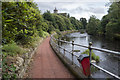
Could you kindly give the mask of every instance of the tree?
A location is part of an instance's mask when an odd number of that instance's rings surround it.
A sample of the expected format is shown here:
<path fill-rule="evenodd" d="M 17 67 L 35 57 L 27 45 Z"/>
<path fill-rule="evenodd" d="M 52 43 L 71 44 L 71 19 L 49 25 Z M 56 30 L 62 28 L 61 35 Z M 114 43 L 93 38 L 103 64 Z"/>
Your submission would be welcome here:
<path fill-rule="evenodd" d="M 117 37 L 115 38 L 120 38 L 119 34 L 120 36 L 120 25 L 119 27 L 120 23 L 120 1 L 118 2 L 114 2 L 111 4 L 109 9 L 108 12 L 107 18 L 109 19 L 107 24 L 106 25 L 106 35 L 112 37 L 112 38 Z"/>
<path fill-rule="evenodd" d="M 3 39 L 6 39 L 7 43 L 11 42 L 12 41 L 21 42 L 19 43 L 25 44 L 30 43 L 32 41 L 33 37 L 38 31 L 38 29 L 37 31 L 39 25 L 43 22 L 43 19 L 41 15 L 40 16 L 40 12 L 35 3 L 31 2 L 26 2 L 28 3 L 24 2 L 3 2 L 2 7 L 2 26 L 3 24 L 2 29 Z"/>
<path fill-rule="evenodd" d="M 73 29 L 80 30 L 82 26 L 81 22 L 78 20 L 74 18 L 76 17 L 70 17 L 70 20 L 72 24 L 73 28 Z"/>
<path fill-rule="evenodd" d="M 87 29 L 88 34 L 94 35 L 98 34 L 97 30 L 98 31 L 100 27 L 100 20 L 95 17 L 97 16 L 92 15 L 89 20 L 87 26 L 86 31 Z"/>
<path fill-rule="evenodd" d="M 80 18 L 80 20 L 82 24 L 82 28 L 85 29 L 86 29 L 87 22 L 86 18 Z"/>
<path fill-rule="evenodd" d="M 105 35 L 106 31 L 106 26 L 108 23 L 109 22 L 108 15 L 107 15 L 103 16 L 103 17 L 101 21 L 101 34 Z"/>
<path fill-rule="evenodd" d="M 55 22 L 58 26 L 59 30 L 62 31 L 66 30 L 65 23 L 64 19 L 59 15 L 54 14 Z"/>
<path fill-rule="evenodd" d="M 67 30 L 71 30 L 72 29 L 72 25 L 69 18 L 66 17 L 61 15 L 61 16 L 64 20 L 65 26 Z"/>

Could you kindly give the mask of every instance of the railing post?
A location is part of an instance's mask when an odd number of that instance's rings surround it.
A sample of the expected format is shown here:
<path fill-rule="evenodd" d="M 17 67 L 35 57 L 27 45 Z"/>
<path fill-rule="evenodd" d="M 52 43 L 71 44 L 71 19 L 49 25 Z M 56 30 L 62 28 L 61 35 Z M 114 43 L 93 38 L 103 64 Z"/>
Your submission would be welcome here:
<path fill-rule="evenodd" d="M 64 47 L 64 58 L 65 56 L 65 45 Z M 63 40 L 66 41 L 66 39 Z"/>
<path fill-rule="evenodd" d="M 91 49 L 92 43 L 93 42 L 89 42 L 89 57 L 90 61 L 89 59 L 90 63 L 90 76 L 88 77 L 91 77 L 91 55 L 92 47 Z"/>
<path fill-rule="evenodd" d="M 59 47 L 58 51 L 60 52 L 60 46 L 59 48 L 60 44 L 59 45 L 60 38 L 58 38 L 58 49 Z"/>
<path fill-rule="evenodd" d="M 74 45 L 74 41 L 72 41 L 72 66 L 73 64 L 73 55 Z"/>
<path fill-rule="evenodd" d="M 64 58 L 65 56 L 65 47 L 64 49 Z"/>

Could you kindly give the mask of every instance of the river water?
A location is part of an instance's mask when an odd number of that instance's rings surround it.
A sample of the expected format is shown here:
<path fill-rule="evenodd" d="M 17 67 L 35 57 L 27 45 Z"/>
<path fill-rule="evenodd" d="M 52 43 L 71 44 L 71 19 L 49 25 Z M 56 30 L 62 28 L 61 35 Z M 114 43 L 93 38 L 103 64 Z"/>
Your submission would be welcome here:
<path fill-rule="evenodd" d="M 89 42 L 92 42 L 93 43 L 92 46 L 95 47 L 107 49 L 115 51 L 120 52 L 120 41 L 115 41 L 111 40 L 111 41 L 104 38 L 105 37 L 91 36 L 86 33 L 81 34 L 80 32 L 74 32 L 76 33 L 71 33 L 66 35 L 61 39 L 63 39 L 67 41 L 72 42 L 73 39 L 74 41 L 74 43 L 80 44 L 88 46 Z M 93 50 L 93 51 L 96 55 L 100 57 L 100 62 L 96 65 L 98 65 L 103 68 L 119 76 L 120 76 L 120 56 L 114 56 L 114 55 L 99 51 Z M 113 77 L 99 70 L 98 70 L 94 73 L 92 73 L 92 77 L 95 78 L 113 78 Z M 75 46 L 74 47 L 75 50 L 80 50 L 80 52 L 73 53 L 76 55 L 79 56 L 82 51 L 83 53 L 86 49 L 86 48 Z M 72 46 L 73 45 L 69 44 L 62 43 L 62 47 L 64 47 L 68 50 L 70 51 L 72 50 Z M 80 64 L 77 61 L 75 62 L 78 64 Z M 68 57 L 70 57 L 69 55 Z"/>

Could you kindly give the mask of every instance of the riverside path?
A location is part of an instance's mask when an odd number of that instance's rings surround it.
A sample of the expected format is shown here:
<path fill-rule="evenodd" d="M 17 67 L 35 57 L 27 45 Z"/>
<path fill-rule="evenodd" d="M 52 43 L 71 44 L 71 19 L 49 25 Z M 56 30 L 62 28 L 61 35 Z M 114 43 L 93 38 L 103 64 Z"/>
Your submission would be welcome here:
<path fill-rule="evenodd" d="M 45 39 L 38 48 L 35 55 L 34 56 L 33 61 L 30 68 L 29 73 L 29 77 L 32 78 L 71 78 L 73 79 L 74 77 L 68 70 L 64 65 L 59 59 L 52 49 L 49 43 L 50 39 L 50 37 L 49 37 Z"/>

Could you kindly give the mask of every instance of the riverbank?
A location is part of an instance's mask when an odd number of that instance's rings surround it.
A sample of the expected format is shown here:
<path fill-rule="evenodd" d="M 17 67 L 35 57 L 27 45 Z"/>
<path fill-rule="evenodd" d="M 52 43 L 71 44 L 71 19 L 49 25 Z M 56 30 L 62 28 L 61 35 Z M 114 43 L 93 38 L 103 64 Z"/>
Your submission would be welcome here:
<path fill-rule="evenodd" d="M 89 42 L 91 42 L 94 44 L 91 46 L 105 49 L 107 49 L 115 51 L 120 52 L 120 42 L 118 41 L 109 41 L 104 38 L 105 37 L 101 37 L 97 36 L 99 37 L 88 35 L 87 33 L 81 34 L 78 32 L 79 33 L 75 32 L 77 33 L 72 33 L 65 36 L 67 37 L 62 38 L 65 40 L 69 42 L 72 42 L 74 39 L 74 43 L 82 45 L 87 45 L 85 46 L 89 45 Z M 100 57 L 100 61 L 97 65 L 117 75 L 119 75 L 118 69 L 119 71 L 119 65 L 118 65 L 120 58 L 119 60 L 119 56 L 114 56 L 114 55 L 99 51 L 93 50 L 93 51 L 96 55 Z M 97 70 L 99 71 L 95 72 L 92 74 L 93 78 L 112 78 L 111 76 L 104 73 L 104 72 Z M 80 50 L 80 53 L 73 53 L 77 56 L 81 55 L 79 54 L 83 52 L 88 48 L 85 48 L 74 46 L 74 49 L 79 50 Z M 71 51 L 72 47 L 70 44 L 63 44 L 61 45 L 64 49 L 64 46 L 67 50 Z M 69 59 L 70 58 L 72 57 L 68 55 Z M 82 36 L 87 36 L 85 37 L 80 37 Z"/>

